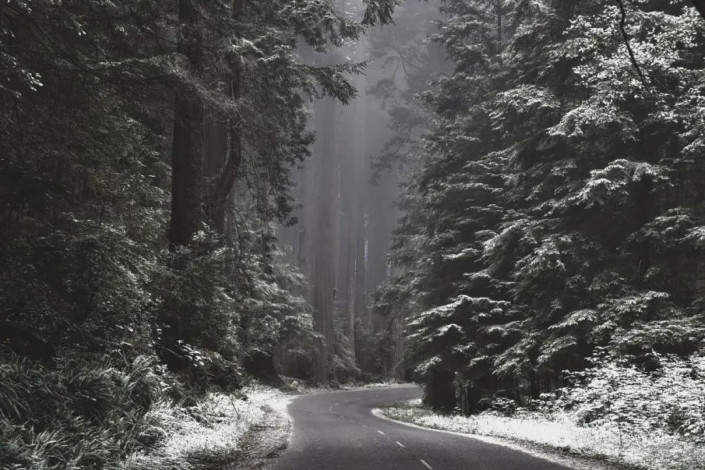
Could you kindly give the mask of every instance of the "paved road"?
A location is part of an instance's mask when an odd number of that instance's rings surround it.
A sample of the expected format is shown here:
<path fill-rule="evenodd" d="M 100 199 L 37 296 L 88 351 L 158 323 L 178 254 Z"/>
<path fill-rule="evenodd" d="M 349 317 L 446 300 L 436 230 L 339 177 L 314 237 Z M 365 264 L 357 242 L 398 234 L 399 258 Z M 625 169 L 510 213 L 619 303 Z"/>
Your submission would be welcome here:
<path fill-rule="evenodd" d="M 567 468 L 502 446 L 494 445 L 466 437 L 410 427 L 376 417 L 370 412 L 374 408 L 419 397 L 420 390 L 413 386 L 400 386 L 388 388 L 335 392 L 305 396 L 292 401 L 288 409 L 294 421 L 294 432 L 290 445 L 275 466 L 274 470 L 492 470 L 567 470 Z"/>

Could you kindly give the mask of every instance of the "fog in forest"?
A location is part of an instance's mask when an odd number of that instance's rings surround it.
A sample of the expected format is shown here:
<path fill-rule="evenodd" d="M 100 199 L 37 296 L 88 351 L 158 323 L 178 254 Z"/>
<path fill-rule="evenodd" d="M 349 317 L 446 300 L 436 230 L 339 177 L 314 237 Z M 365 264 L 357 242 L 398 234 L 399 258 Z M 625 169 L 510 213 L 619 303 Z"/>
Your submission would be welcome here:
<path fill-rule="evenodd" d="M 588 455 L 590 469 L 705 470 L 705 0 L 0 0 L 0 469 L 19 470 L 254 468 L 430 468 L 558 468 L 514 447 L 537 444 L 566 468 Z M 379 419 L 388 419 L 512 441 L 509 449 Z"/>
<path fill-rule="evenodd" d="M 293 193 L 299 207 L 292 213 L 297 223 L 289 227 L 281 226 L 277 233 L 289 261 L 302 269 L 308 276 L 316 330 L 326 336 L 326 349 L 321 355 L 332 359 L 337 353 L 339 363 L 334 365 L 324 361 L 320 366 L 323 381 L 329 369 L 337 369 L 333 376 L 346 381 L 360 374 L 403 378 L 403 326 L 397 317 L 385 317 L 373 311 L 374 292 L 390 278 L 395 268 L 390 261 L 391 235 L 401 214 L 397 202 L 405 173 L 418 164 L 415 152 L 422 136 L 429 128 L 429 120 L 416 93 L 423 91 L 437 74 L 447 70 L 449 65 L 441 48 L 430 39 L 439 19 L 438 2 L 407 2 L 394 13 L 394 24 L 375 28 L 367 36 L 352 44 L 330 50 L 322 60 L 328 63 L 351 61 L 366 64 L 363 73 L 350 77 L 358 95 L 347 104 L 328 98 L 315 103 L 310 109 L 312 126 L 316 139 L 311 156 L 295 172 Z M 360 4 L 349 2 L 338 2 L 338 8 L 353 16 L 359 14 Z M 311 52 L 303 50 L 304 57 Z"/>

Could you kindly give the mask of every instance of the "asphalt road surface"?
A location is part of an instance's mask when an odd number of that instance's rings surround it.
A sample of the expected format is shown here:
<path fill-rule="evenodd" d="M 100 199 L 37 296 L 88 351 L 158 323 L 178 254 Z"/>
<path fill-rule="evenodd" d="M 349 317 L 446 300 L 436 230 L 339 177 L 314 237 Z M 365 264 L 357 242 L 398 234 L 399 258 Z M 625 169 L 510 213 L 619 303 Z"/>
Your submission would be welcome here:
<path fill-rule="evenodd" d="M 399 386 L 386 388 L 336 392 L 304 396 L 293 401 L 288 408 L 294 422 L 294 431 L 290 445 L 275 466 L 275 470 L 462 470 L 568 470 L 566 467 L 502 446 L 490 444 L 467 437 L 407 426 L 376 417 L 371 412 L 374 408 L 419 397 L 421 392 L 414 386 Z"/>

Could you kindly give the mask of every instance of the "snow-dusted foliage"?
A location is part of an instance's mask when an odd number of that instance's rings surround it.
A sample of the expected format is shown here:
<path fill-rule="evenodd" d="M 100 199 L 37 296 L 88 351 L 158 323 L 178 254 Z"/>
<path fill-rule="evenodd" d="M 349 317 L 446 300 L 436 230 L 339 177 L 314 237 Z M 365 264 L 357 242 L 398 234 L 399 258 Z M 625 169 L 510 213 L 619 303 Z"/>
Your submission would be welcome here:
<path fill-rule="evenodd" d="M 400 405 L 382 410 L 389 417 L 437 429 L 519 440 L 564 449 L 576 454 L 604 459 L 649 470 L 705 469 L 705 418 L 705 357 L 698 354 L 685 357 L 651 354 L 648 371 L 626 358 L 607 354 L 603 349 L 601 354 L 590 359 L 590 367 L 581 372 L 570 373 L 570 385 L 560 390 L 560 394 L 545 393 L 525 407 L 518 407 L 514 401 L 501 398 L 492 400 L 487 411 L 472 417 L 440 415 L 417 404 Z"/>
<path fill-rule="evenodd" d="M 631 61 L 620 26 L 620 9 L 600 2 L 509 1 L 501 2 L 447 0 L 442 9 L 447 16 L 436 36 L 456 66 L 453 72 L 442 78 L 423 99 L 437 116 L 438 128 L 428 136 L 421 169 L 411 177 L 406 197 L 415 203 L 400 228 L 397 249 L 409 269 L 401 276 L 406 284 L 410 359 L 426 386 L 428 404 L 447 409 L 458 406 L 465 412 L 486 408 L 491 397 L 506 397 L 521 402 L 564 385 L 564 370 L 583 370 L 595 348 L 606 347 L 614 354 L 632 357 L 636 368 L 653 352 L 687 355 L 699 349 L 705 331 L 700 313 L 704 294 L 702 252 L 705 194 L 699 180 L 705 172 L 702 155 L 703 66 L 702 57 L 705 22 L 682 2 L 627 2 L 625 30 L 640 70 Z M 502 306 L 497 309 L 467 308 L 483 301 Z"/>

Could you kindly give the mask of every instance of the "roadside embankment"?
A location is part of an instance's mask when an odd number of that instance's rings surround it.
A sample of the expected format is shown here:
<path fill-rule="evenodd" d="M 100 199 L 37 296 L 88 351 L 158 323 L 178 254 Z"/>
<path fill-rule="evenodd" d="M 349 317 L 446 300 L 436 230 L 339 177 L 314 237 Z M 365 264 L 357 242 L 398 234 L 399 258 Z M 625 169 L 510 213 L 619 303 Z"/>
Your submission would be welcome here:
<path fill-rule="evenodd" d="M 662 432 L 657 431 L 647 434 L 620 426 L 616 423 L 611 425 L 604 423 L 597 426 L 580 426 L 570 413 L 548 415 L 536 412 L 520 411 L 510 417 L 494 413 L 485 413 L 474 416 L 442 415 L 434 412 L 417 401 L 395 405 L 379 411 L 384 417 L 428 428 L 471 435 L 481 439 L 489 437 L 492 442 L 519 447 L 529 452 L 543 455 L 552 454 L 560 461 L 576 468 L 666 470 L 697 470 L 705 468 L 705 446 Z"/>

